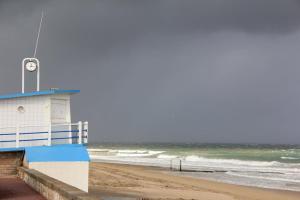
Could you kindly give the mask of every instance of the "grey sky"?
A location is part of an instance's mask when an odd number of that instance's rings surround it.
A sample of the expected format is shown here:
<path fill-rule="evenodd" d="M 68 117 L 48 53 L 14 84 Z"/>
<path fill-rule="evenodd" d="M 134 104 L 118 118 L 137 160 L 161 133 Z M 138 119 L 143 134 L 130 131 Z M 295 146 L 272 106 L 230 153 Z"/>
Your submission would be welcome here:
<path fill-rule="evenodd" d="M 300 2 L 296 0 L 236 0 L 178 1 L 174 0 L 146 1 L 139 0 L 73 1 L 15 1 L 0 1 L 0 89 L 1 93 L 20 91 L 21 59 L 32 55 L 41 10 L 45 10 L 45 17 L 38 53 L 42 69 L 42 85 L 44 89 L 52 87 L 82 89 L 81 94 L 73 96 L 73 120 L 88 120 L 90 124 L 90 142 L 201 142 L 266 143 L 300 143 L 300 23 Z"/>

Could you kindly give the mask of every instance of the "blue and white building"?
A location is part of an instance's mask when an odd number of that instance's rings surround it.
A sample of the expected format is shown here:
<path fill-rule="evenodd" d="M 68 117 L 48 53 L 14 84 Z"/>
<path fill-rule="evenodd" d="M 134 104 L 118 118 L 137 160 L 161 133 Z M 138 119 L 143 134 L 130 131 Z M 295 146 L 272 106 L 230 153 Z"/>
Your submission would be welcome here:
<path fill-rule="evenodd" d="M 89 158 L 86 146 L 88 142 L 88 122 L 72 122 L 71 111 L 71 96 L 80 92 L 79 90 L 64 90 L 58 89 L 40 90 L 40 75 L 40 70 L 39 61 L 35 58 L 27 58 L 23 60 L 22 71 L 22 92 L 18 93 L 4 95 L 0 95 L 0 151 L 24 151 L 24 165 L 31 169 L 37 170 L 49 176 L 78 188 L 84 191 L 88 192 Z M 36 91 L 25 92 L 25 74 L 29 72 L 37 73 L 37 87 Z"/>

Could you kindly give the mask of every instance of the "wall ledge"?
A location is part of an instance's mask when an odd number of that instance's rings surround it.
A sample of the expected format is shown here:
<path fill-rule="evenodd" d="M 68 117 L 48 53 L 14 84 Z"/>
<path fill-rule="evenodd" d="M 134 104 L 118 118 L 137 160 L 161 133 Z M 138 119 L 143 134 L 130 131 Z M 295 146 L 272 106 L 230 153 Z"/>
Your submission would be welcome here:
<path fill-rule="evenodd" d="M 96 198 L 90 196 L 89 194 L 74 187 L 66 184 L 39 172 L 36 170 L 30 169 L 23 167 L 19 167 L 18 170 L 18 176 L 26 183 L 31 187 L 42 195 L 47 199 L 52 200 L 96 200 Z"/>

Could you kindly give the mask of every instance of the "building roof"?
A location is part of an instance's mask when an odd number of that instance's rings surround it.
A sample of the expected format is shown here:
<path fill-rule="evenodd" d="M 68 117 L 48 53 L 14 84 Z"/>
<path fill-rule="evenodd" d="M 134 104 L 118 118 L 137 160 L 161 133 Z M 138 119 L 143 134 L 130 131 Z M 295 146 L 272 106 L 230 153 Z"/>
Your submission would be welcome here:
<path fill-rule="evenodd" d="M 9 99 L 24 97 L 28 97 L 39 96 L 46 95 L 63 94 L 73 94 L 78 93 L 81 91 L 79 90 L 68 90 L 54 89 L 50 89 L 52 90 L 35 91 L 34 92 L 18 93 L 2 95 L 0 95 L 0 100 Z"/>
<path fill-rule="evenodd" d="M 70 144 L 66 145 L 49 146 L 31 147 L 26 147 L 25 150 L 25 158 L 27 162 L 72 162 L 76 161 L 78 162 L 82 161 L 85 162 L 89 162 L 90 160 L 88 152 L 85 146 L 84 145 L 76 144 Z"/>

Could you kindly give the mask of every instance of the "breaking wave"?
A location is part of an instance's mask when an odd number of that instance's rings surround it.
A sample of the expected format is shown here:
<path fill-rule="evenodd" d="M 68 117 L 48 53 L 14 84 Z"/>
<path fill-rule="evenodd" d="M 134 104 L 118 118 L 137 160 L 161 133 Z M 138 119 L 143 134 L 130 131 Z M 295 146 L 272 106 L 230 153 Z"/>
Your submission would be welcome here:
<path fill-rule="evenodd" d="M 218 164 L 230 164 L 237 165 L 254 166 L 275 166 L 280 164 L 279 162 L 275 161 L 265 162 L 267 161 L 248 161 L 233 159 L 217 159 L 201 157 L 193 155 L 189 156 L 188 155 L 185 159 L 186 161 L 197 162 L 206 162 Z"/>
<path fill-rule="evenodd" d="M 288 157 L 282 156 L 281 159 L 286 160 L 300 160 L 300 158 L 292 157 Z"/>

